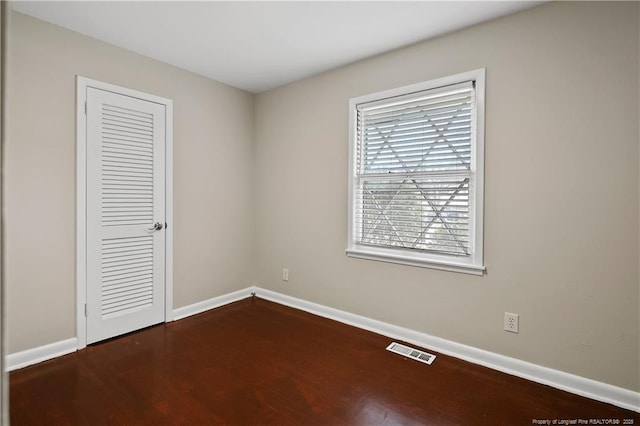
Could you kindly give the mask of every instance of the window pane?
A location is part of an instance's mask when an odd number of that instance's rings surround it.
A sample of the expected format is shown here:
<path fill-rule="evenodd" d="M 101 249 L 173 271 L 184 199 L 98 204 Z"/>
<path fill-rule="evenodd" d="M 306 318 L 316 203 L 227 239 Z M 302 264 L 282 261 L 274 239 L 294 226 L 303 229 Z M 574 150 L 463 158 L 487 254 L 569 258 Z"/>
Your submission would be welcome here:
<path fill-rule="evenodd" d="M 455 255 L 469 255 L 469 178 L 465 176 L 454 176 L 436 179 L 432 178 L 370 179 L 362 178 L 358 193 L 358 206 L 355 215 L 357 233 L 356 238 L 360 244 L 421 250 L 435 251 Z"/>
<path fill-rule="evenodd" d="M 408 98 L 404 97 L 402 101 L 389 100 L 388 104 L 376 104 L 375 108 L 363 106 L 358 111 L 358 129 L 360 152 L 359 170 L 361 174 L 432 172 L 470 170 L 474 92 L 472 87 L 446 92 L 441 92 L 428 96 L 423 92 L 420 96 Z"/>

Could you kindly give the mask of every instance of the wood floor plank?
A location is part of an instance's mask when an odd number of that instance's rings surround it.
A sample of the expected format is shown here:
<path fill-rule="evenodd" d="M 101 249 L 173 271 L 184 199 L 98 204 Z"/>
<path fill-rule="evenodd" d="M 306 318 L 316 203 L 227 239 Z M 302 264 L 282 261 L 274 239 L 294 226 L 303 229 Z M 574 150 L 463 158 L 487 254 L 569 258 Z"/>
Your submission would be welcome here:
<path fill-rule="evenodd" d="M 257 298 L 250 298 L 182 320 L 157 326 L 90 346 L 81 351 L 10 373 L 10 416 L 12 425 L 353 425 L 529 425 L 535 420 L 615 420 L 622 424 L 625 418 L 640 425 L 640 414 L 575 395 L 436 353 L 437 360 L 429 366 L 384 350 L 391 340 L 379 335 Z"/>

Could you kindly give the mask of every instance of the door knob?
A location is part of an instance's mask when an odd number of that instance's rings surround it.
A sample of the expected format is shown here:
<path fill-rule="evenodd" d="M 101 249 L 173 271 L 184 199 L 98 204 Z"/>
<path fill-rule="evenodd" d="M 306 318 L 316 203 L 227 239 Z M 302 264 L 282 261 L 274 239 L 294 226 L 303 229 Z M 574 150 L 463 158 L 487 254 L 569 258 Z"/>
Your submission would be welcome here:
<path fill-rule="evenodd" d="M 156 222 L 150 229 L 149 227 L 149 231 L 155 231 L 162 230 L 163 228 L 163 224 L 159 222 Z"/>

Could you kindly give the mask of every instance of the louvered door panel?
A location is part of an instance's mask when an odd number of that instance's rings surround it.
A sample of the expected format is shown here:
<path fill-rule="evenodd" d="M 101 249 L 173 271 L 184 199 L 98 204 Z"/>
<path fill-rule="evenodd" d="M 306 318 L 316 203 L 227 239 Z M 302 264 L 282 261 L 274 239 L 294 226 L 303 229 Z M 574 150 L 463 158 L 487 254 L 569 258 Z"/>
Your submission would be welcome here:
<path fill-rule="evenodd" d="M 153 237 L 136 237 L 107 239 L 102 242 L 102 295 L 101 314 L 103 318 L 107 318 L 118 315 L 122 315 L 137 309 L 143 309 L 152 305 L 153 301 Z"/>
<path fill-rule="evenodd" d="M 90 88 L 87 94 L 88 103 L 87 128 L 87 203 L 88 233 L 87 342 L 91 343 L 164 321 L 164 232 L 152 230 L 155 222 L 164 223 L 164 106 L 119 94 Z"/>
<path fill-rule="evenodd" d="M 152 114 L 140 113 L 111 105 L 102 105 L 102 198 L 102 225 L 109 226 L 148 224 L 153 222 L 153 118 Z"/>

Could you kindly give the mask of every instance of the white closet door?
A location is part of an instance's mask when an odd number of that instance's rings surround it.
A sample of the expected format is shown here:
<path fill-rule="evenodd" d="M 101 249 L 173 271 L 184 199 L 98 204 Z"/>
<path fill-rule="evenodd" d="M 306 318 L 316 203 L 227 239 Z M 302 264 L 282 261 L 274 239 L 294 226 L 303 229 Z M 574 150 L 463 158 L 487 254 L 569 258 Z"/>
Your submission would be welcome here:
<path fill-rule="evenodd" d="M 87 325 L 87 343 L 92 343 L 159 323 L 164 321 L 165 285 L 165 106 L 103 90 L 87 88 Z"/>

